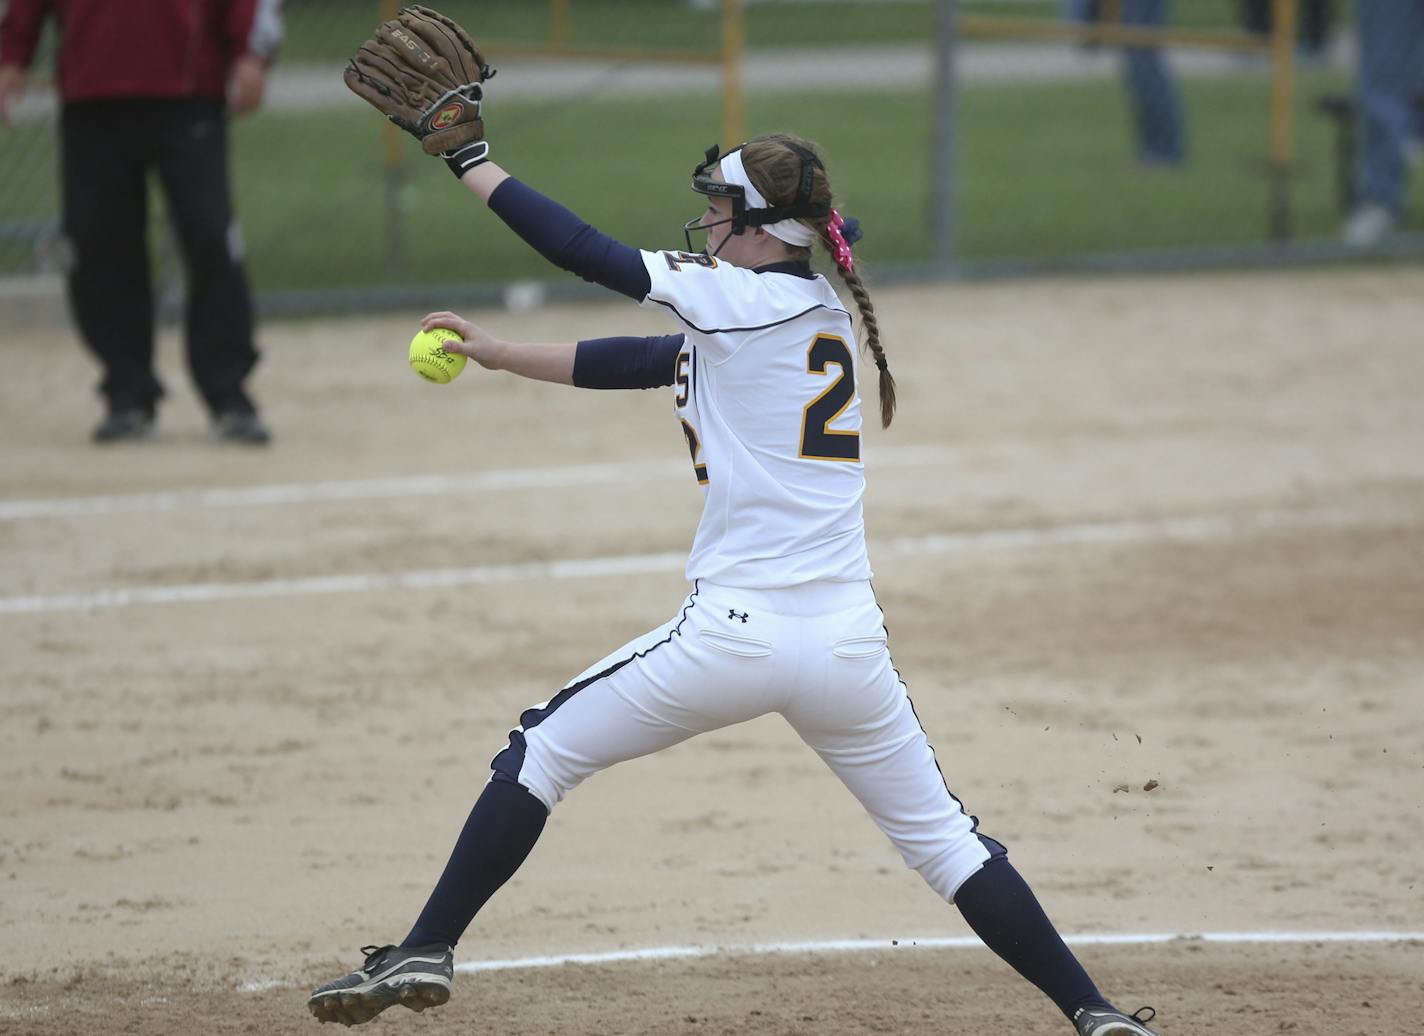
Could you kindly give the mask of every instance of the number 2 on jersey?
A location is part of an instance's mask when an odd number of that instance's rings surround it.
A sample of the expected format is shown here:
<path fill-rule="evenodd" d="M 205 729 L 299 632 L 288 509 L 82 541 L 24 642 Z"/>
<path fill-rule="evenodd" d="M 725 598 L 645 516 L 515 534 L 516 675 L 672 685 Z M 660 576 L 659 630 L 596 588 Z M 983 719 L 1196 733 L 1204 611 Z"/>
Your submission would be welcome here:
<path fill-rule="evenodd" d="M 831 335 L 818 335 L 807 349 L 807 373 L 826 375 L 831 364 L 839 368 L 839 376 L 804 408 L 800 453 L 801 458 L 854 462 L 860 460 L 860 437 L 858 432 L 833 430 L 830 426 L 846 409 L 854 398 L 855 390 L 852 353 L 843 338 Z"/>
<path fill-rule="evenodd" d="M 706 465 L 701 462 L 701 446 L 699 438 L 696 432 L 687 420 L 682 419 L 681 423 L 693 461 L 695 477 L 700 485 L 708 484 L 708 474 Z"/>

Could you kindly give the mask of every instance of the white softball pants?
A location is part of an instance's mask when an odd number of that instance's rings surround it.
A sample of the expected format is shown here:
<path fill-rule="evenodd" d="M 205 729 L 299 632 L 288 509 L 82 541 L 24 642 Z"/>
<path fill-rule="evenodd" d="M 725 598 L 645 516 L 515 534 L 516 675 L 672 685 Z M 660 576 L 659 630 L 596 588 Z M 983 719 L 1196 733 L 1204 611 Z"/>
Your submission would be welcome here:
<path fill-rule="evenodd" d="M 518 781 L 550 809 L 585 778 L 616 763 L 660 751 L 693 736 L 774 712 L 780 713 L 850 789 L 905 859 L 946 900 L 1002 846 L 976 832 L 977 823 L 948 789 L 904 686 L 891 663 L 883 620 L 869 583 L 813 583 L 789 588 L 754 590 L 718 586 L 702 581 L 670 622 L 635 640 L 588 669 L 552 699 L 525 712 L 493 766 L 498 775 Z"/>

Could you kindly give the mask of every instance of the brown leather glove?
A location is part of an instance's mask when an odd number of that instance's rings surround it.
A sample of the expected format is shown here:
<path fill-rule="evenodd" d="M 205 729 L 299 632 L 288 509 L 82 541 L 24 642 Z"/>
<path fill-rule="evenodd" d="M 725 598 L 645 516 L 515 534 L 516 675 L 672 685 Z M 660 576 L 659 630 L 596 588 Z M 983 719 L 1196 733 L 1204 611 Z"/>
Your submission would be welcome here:
<path fill-rule="evenodd" d="M 488 152 L 482 116 L 483 82 L 495 74 L 467 33 L 451 19 L 424 6 L 412 5 L 378 27 L 375 37 L 363 44 L 346 67 L 343 78 L 350 89 L 420 141 L 425 152 L 451 159 L 457 151 L 472 159 L 465 168 L 483 161 Z"/>

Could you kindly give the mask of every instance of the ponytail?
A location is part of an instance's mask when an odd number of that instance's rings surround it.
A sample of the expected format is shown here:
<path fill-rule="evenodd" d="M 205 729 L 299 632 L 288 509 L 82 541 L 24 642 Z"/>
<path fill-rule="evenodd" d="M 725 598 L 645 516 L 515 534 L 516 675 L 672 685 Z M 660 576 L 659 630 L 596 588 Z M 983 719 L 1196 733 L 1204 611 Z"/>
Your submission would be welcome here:
<path fill-rule="evenodd" d="M 885 353 L 881 344 L 877 317 L 868 292 L 859 274 L 852 268 L 838 267 L 839 273 L 853 297 L 861 315 L 861 324 L 864 329 L 864 344 L 870 350 L 879 373 L 878 386 L 882 428 L 888 428 L 896 411 L 896 386 L 894 377 L 889 371 Z"/>
<path fill-rule="evenodd" d="M 888 428 L 893 418 L 896 407 L 896 386 L 881 345 L 878 321 L 872 301 L 860 275 L 856 272 L 851 247 L 862 235 L 857 220 L 844 218 L 840 213 L 832 208 L 830 219 L 820 230 L 819 236 L 822 244 L 830 254 L 840 275 L 856 302 L 865 332 L 865 345 L 871 352 L 879 372 L 879 394 L 882 428 Z"/>
<path fill-rule="evenodd" d="M 776 133 L 757 137 L 742 146 L 742 161 L 749 177 L 772 205 L 785 205 L 806 189 L 802 179 L 809 172 L 811 178 L 810 201 L 830 212 L 830 217 L 803 217 L 799 221 L 813 231 L 830 256 L 859 310 L 864 331 L 864 345 L 871 353 L 879 373 L 878 384 L 882 427 L 889 427 L 896 409 L 896 384 L 889 371 L 874 307 L 860 274 L 856 272 L 850 246 L 860 237 L 858 223 L 843 217 L 832 208 L 832 192 L 823 166 L 812 143 L 788 134 Z M 792 248 L 792 254 L 810 259 L 810 249 Z"/>

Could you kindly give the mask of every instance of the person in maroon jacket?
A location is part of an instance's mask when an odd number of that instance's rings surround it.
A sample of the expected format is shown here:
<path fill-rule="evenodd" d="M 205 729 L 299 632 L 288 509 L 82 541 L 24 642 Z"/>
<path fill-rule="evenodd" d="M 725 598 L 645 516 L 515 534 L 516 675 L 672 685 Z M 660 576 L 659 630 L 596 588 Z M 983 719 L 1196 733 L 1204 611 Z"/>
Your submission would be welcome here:
<path fill-rule="evenodd" d="M 271 438 L 243 384 L 257 362 L 251 300 L 232 208 L 227 165 L 227 118 L 252 111 L 261 104 L 267 70 L 282 36 L 280 0 L 10 0 L 0 20 L 0 120 L 9 125 L 47 16 L 54 15 L 60 34 L 56 76 L 62 107 L 60 124 L 64 231 L 73 255 L 68 281 L 71 305 L 82 337 L 104 369 L 101 391 L 109 411 L 92 435 L 99 442 L 139 439 L 153 434 L 157 403 L 165 393 L 153 366 L 154 306 L 146 241 L 148 173 L 156 169 L 187 268 L 186 342 L 190 371 L 221 439 L 257 445 Z"/>

